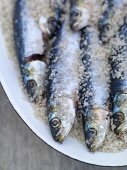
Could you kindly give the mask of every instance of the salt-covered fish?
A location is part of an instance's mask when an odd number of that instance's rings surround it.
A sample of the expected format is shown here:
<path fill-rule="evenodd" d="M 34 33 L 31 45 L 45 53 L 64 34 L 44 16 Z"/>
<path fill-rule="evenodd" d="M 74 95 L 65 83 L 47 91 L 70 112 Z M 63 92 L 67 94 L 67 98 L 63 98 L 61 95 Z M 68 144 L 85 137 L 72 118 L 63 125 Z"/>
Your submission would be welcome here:
<path fill-rule="evenodd" d="M 80 100 L 80 104 L 79 111 L 82 113 L 83 117 L 83 123 L 85 138 L 86 145 L 89 150 L 89 151 L 94 152 L 102 145 L 104 141 L 109 128 L 109 100 L 108 102 L 110 89 L 109 83 L 110 81 L 110 74 L 108 60 L 106 56 L 106 52 L 104 48 L 100 45 L 96 28 L 92 27 L 87 27 L 82 30 L 82 32 L 80 45 L 81 53 L 81 57 L 83 68 L 83 72 L 82 81 L 81 81 L 79 94 Z"/>
<path fill-rule="evenodd" d="M 53 42 L 49 57 L 48 73 L 47 98 L 47 102 L 48 118 L 52 135 L 55 141 L 62 143 L 66 137 L 69 133 L 73 125 L 75 117 L 76 111 L 76 102 L 78 87 L 78 74 L 79 52 L 78 54 L 79 46 L 79 37 L 80 39 L 79 33 L 75 33 L 70 29 L 68 19 L 65 19 L 65 22 L 61 24 L 58 30 L 56 37 Z"/>
<path fill-rule="evenodd" d="M 25 0 L 17 0 L 15 8 L 14 27 L 14 33 L 16 48 L 18 58 L 21 70 L 23 81 L 23 83 L 26 89 L 29 96 L 30 96 L 31 100 L 39 104 L 42 100 L 44 91 L 44 81 L 45 77 L 46 63 L 44 62 L 44 58 L 43 54 L 45 50 L 45 46 L 44 41 L 42 35 L 42 33 L 37 24 L 29 13 L 28 7 L 27 6 Z"/>
<path fill-rule="evenodd" d="M 117 135 L 122 136 L 127 132 L 127 17 L 125 17 L 123 25 L 120 28 L 118 32 L 113 40 L 112 51 L 111 58 L 110 58 L 112 70 L 111 69 L 112 85 L 112 93 L 113 107 L 112 109 L 113 113 L 111 119 L 112 117 L 112 128 Z"/>

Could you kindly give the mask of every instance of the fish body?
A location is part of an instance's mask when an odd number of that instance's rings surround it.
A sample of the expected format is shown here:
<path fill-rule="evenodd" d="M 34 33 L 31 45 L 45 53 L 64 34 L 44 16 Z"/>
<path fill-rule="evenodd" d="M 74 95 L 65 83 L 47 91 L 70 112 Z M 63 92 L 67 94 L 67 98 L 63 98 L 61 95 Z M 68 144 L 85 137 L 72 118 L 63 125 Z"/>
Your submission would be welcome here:
<path fill-rule="evenodd" d="M 86 145 L 89 150 L 89 151 L 94 152 L 102 145 L 104 141 L 109 128 L 109 103 L 108 101 L 110 88 L 109 83 L 109 79 L 110 75 L 108 62 L 105 51 L 100 45 L 96 28 L 92 27 L 87 27 L 82 30 L 80 46 L 81 52 L 81 57 L 83 68 L 83 72 L 82 81 L 81 81 L 79 94 L 80 104 L 79 110 L 82 114 L 83 118 L 83 125 L 85 137 Z"/>
<path fill-rule="evenodd" d="M 112 51 L 110 59 L 111 64 L 111 68 L 112 88 L 112 99 L 113 103 L 112 110 L 113 113 L 111 118 L 112 122 L 112 128 L 116 134 L 120 136 L 124 135 L 127 131 L 127 17 L 125 17 L 123 25 L 121 26 L 118 32 L 115 37 L 114 42 L 112 46 Z"/>
<path fill-rule="evenodd" d="M 46 64 L 43 60 L 44 46 L 44 42 L 42 36 L 41 30 L 39 28 L 37 24 L 34 20 L 30 15 L 25 0 L 17 0 L 15 9 L 14 26 L 14 34 L 16 49 L 17 54 L 21 70 L 23 81 L 23 83 L 27 91 L 27 92 L 31 99 L 33 101 L 36 103 L 41 102 L 44 90 L 44 80 L 45 76 Z"/>
<path fill-rule="evenodd" d="M 76 99 L 78 88 L 78 77 L 77 73 L 79 60 L 78 52 L 77 52 L 79 48 L 79 37 L 80 39 L 79 33 L 75 33 L 70 29 L 68 20 L 65 19 L 65 23 L 64 21 L 60 26 L 56 36 L 52 44 L 52 48 L 49 55 L 48 75 L 47 96 L 47 102 L 48 118 L 52 135 L 55 141 L 62 143 L 70 131 L 73 125 L 75 117 L 76 109 Z"/>

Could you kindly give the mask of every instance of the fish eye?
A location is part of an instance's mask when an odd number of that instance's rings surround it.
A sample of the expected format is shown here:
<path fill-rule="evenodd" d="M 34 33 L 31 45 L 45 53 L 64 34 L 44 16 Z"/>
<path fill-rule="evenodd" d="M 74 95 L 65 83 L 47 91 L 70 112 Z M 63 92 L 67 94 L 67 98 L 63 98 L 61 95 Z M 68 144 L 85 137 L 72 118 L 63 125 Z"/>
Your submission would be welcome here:
<path fill-rule="evenodd" d="M 51 32 L 52 32 L 56 29 L 57 25 L 57 22 L 55 18 L 53 17 L 49 17 L 48 20 L 48 27 Z"/>
<path fill-rule="evenodd" d="M 49 17 L 48 20 L 48 24 L 52 24 L 57 21 L 55 19 L 54 17 Z"/>
<path fill-rule="evenodd" d="M 26 85 L 28 89 L 35 88 L 37 85 L 36 81 L 34 80 L 29 80 Z"/>
<path fill-rule="evenodd" d="M 95 138 L 95 137 L 97 134 L 97 130 L 94 128 L 89 128 L 86 133 L 86 138 L 91 139 L 91 138 Z"/>
<path fill-rule="evenodd" d="M 76 8 L 73 12 L 72 10 L 72 15 L 71 13 L 72 17 L 76 17 L 81 16 L 81 11 L 77 9 Z"/>
<path fill-rule="evenodd" d="M 53 118 L 50 122 L 51 127 L 56 128 L 57 128 L 61 125 L 61 121 L 58 117 L 54 117 L 56 118 Z"/>
<path fill-rule="evenodd" d="M 122 112 L 118 112 L 116 113 L 112 116 L 113 120 L 113 122 L 115 125 L 119 125 L 120 124 L 124 121 L 125 117 L 123 113 Z"/>

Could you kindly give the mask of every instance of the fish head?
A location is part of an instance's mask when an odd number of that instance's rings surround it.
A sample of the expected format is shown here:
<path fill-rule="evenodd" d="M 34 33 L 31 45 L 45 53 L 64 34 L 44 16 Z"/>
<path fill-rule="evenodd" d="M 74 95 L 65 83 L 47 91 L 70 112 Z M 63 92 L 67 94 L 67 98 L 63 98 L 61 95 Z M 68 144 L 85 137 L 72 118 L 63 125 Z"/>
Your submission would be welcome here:
<path fill-rule="evenodd" d="M 62 132 L 63 127 L 62 126 L 61 119 L 58 115 L 57 117 L 57 113 L 53 112 L 55 113 L 49 113 L 54 115 L 53 117 L 52 115 L 52 120 L 51 118 L 49 122 L 52 135 L 55 141 L 62 143 L 64 139 L 64 136 Z"/>
<path fill-rule="evenodd" d="M 33 102 L 38 103 L 42 101 L 42 96 L 44 92 L 44 82 L 45 76 L 46 64 L 42 61 L 33 61 L 31 62 L 27 62 L 24 67 L 24 72 L 23 76 L 24 80 L 24 84 L 27 92 L 32 101 L 35 101 Z"/>
<path fill-rule="evenodd" d="M 113 104 L 113 115 L 111 117 L 111 122 L 113 123 L 114 127 L 114 131 L 117 135 L 121 135 L 125 133 L 127 130 L 127 94 L 118 94 L 114 97 Z"/>
<path fill-rule="evenodd" d="M 43 16 L 41 16 L 39 22 L 39 23 L 42 33 L 44 40 L 47 40 L 51 38 L 55 35 L 57 30 L 59 27 L 60 22 L 59 22 L 57 18 L 53 16 L 51 16 L 48 18 L 47 19 Z"/>
<path fill-rule="evenodd" d="M 83 28 L 88 25 L 88 22 L 90 18 L 89 10 L 86 8 L 80 7 L 82 6 L 79 6 L 72 8 L 70 16 L 70 24 L 72 29 L 77 31 L 78 30 L 82 29 Z"/>
<path fill-rule="evenodd" d="M 45 40 L 47 40 L 51 33 L 49 27 L 48 23 L 48 19 L 43 16 L 41 16 L 39 20 L 39 25 L 42 32 L 42 34 Z"/>
<path fill-rule="evenodd" d="M 66 99 L 66 103 L 67 102 L 66 104 L 63 98 L 63 102 L 60 98 L 59 102 L 58 102 L 55 104 L 52 103 L 52 106 L 50 102 L 50 107 L 48 107 L 48 115 L 49 123 L 52 135 L 55 141 L 60 142 L 58 143 L 62 143 L 67 135 L 68 135 L 71 129 L 74 122 L 75 114 L 75 109 L 71 108 L 70 110 L 71 105 L 73 108 L 73 101 L 70 99 Z M 69 105 L 70 103 L 70 107 Z"/>
<path fill-rule="evenodd" d="M 50 31 L 51 37 L 54 36 L 59 26 L 59 22 L 56 18 L 52 16 L 53 17 L 49 17 L 48 20 L 48 27 Z"/>
<path fill-rule="evenodd" d="M 89 151 L 94 152 L 102 145 L 105 139 L 109 126 L 109 120 L 108 116 L 104 116 L 105 114 L 108 115 L 108 112 L 102 109 L 95 109 L 97 110 L 93 110 L 94 116 L 92 117 L 90 117 L 90 119 L 86 121 L 85 126 L 85 137 L 86 145 Z"/>

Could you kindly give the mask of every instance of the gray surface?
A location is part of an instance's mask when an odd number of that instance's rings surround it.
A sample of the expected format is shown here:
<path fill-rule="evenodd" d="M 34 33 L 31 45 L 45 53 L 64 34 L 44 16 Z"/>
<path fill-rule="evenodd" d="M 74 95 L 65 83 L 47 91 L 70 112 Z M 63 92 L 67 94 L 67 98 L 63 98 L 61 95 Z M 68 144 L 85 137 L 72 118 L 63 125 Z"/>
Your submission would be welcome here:
<path fill-rule="evenodd" d="M 127 169 L 127 167 L 115 168 L 111 168 L 101 167 L 90 165 L 76 161 L 61 154 L 57 152 L 50 147 L 48 146 L 33 133 L 21 119 L 11 105 L 4 92 L 1 86 L 0 87 L 0 170 L 94 170 L 116 170 L 120 169 L 123 170 Z"/>

